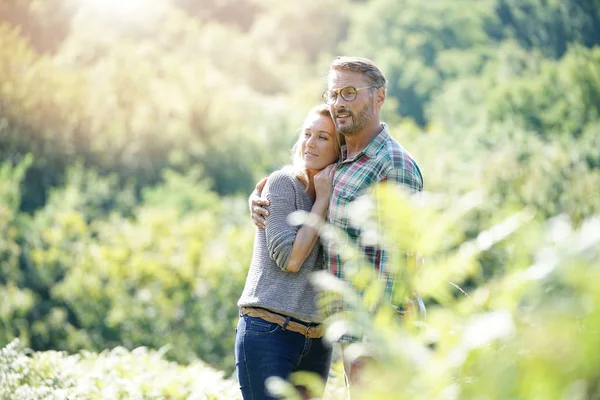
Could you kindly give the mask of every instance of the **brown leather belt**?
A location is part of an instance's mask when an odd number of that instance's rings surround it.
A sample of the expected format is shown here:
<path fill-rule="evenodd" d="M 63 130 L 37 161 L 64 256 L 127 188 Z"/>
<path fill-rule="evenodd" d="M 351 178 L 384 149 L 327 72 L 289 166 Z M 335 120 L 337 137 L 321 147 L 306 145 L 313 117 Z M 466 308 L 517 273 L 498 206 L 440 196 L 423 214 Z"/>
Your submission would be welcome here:
<path fill-rule="evenodd" d="M 282 315 L 270 312 L 267 310 L 260 308 L 247 307 L 243 306 L 241 309 L 242 314 L 252 317 L 260 318 L 268 322 L 277 324 L 286 330 L 298 333 L 310 339 L 321 338 L 324 333 L 323 324 L 313 325 L 306 325 L 290 320 Z"/>

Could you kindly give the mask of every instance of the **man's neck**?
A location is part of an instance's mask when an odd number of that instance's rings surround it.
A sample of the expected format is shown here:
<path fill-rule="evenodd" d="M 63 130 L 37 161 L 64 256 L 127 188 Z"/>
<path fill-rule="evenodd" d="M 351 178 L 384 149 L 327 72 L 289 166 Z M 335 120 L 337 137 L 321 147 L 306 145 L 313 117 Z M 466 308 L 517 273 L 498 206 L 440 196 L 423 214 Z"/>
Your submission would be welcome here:
<path fill-rule="evenodd" d="M 367 147 L 370 142 L 383 130 L 383 124 L 378 120 L 373 124 L 369 125 L 359 132 L 353 135 L 345 136 L 347 152 L 347 158 L 351 158 L 353 157 Z"/>

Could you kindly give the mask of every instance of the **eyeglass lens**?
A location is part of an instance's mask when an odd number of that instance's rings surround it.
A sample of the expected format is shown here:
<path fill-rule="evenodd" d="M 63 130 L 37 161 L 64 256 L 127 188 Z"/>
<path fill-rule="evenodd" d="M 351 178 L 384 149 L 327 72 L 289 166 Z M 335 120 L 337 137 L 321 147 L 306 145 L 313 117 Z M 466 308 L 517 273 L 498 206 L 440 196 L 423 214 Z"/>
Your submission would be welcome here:
<path fill-rule="evenodd" d="M 353 87 L 343 87 L 339 92 L 342 98 L 346 101 L 351 101 L 355 99 L 357 95 L 357 89 Z M 324 97 L 327 103 L 331 104 L 336 101 L 338 95 L 338 91 L 330 90 L 324 93 Z"/>

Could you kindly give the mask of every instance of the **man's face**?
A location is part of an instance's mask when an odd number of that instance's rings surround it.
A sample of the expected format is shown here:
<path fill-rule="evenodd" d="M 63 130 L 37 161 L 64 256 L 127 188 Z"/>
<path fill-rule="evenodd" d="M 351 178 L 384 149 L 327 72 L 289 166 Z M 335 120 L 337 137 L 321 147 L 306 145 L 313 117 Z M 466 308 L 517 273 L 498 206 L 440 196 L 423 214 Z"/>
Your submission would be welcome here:
<path fill-rule="evenodd" d="M 351 101 L 344 100 L 339 93 L 334 103 L 330 105 L 330 111 L 338 131 L 347 136 L 357 135 L 376 117 L 375 113 L 373 96 L 369 89 L 363 89 L 358 91 L 356 98 Z M 331 70 L 328 77 L 328 90 L 338 90 L 350 86 L 356 88 L 364 88 L 370 86 L 364 75 L 358 72 L 348 71 Z"/>

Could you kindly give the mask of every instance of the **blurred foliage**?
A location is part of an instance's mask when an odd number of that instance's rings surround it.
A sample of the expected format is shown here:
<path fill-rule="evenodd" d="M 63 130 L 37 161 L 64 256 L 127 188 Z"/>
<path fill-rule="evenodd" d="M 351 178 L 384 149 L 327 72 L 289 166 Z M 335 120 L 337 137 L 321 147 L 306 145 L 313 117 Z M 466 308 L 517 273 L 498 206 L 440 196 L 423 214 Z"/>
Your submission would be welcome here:
<path fill-rule="evenodd" d="M 5 163 L 2 171 L 3 207 L 7 216 L 2 242 L 3 270 L 0 288 L 11 300 L 2 304 L 3 342 L 16 337 L 35 349 L 56 348 L 75 352 L 81 349 L 99 350 L 120 345 L 130 348 L 141 345 L 157 348 L 169 342 L 174 345 L 168 356 L 181 362 L 190 362 L 198 356 L 231 372 L 233 359 L 224 357 L 233 345 L 233 318 L 237 313 L 237 307 L 231 297 L 242 290 L 248 260 L 252 250 L 252 228 L 247 220 L 244 200 L 221 199 L 209 190 L 205 182 L 197 180 L 198 173 L 185 176 L 172 172 L 166 173 L 165 184 L 145 189 L 141 203 L 135 203 L 134 189 L 125 190 L 115 187 L 117 181 L 111 177 L 100 177 L 96 172 L 83 170 L 80 163 L 68 171 L 66 186 L 53 190 L 46 205 L 32 216 L 17 213 L 19 181 L 26 167 L 25 162 L 12 169 Z"/>
<path fill-rule="evenodd" d="M 539 49 L 550 58 L 557 59 L 563 56 L 571 44 L 576 43 L 589 47 L 600 45 L 600 12 L 598 0 L 567 1 L 545 0 L 498 0 L 494 6 L 504 28 L 504 37 L 515 38 L 524 49 Z"/>
<path fill-rule="evenodd" d="M 406 398 L 439 399 L 478 398 L 500 399 L 515 398 L 596 398 L 600 395 L 597 384 L 600 359 L 592 355 L 598 345 L 599 302 L 596 289 L 600 256 L 600 220 L 595 216 L 574 227 L 569 217 L 564 214 L 539 224 L 530 208 L 518 211 L 481 232 L 472 240 L 465 241 L 456 231 L 457 222 L 480 207 L 464 198 L 457 199 L 433 198 L 411 204 L 390 190 L 378 193 L 382 211 L 392 216 L 389 225 L 399 227 L 398 220 L 406 223 L 390 233 L 394 243 L 407 237 L 419 237 L 412 246 L 426 256 L 427 264 L 409 279 L 397 282 L 400 293 L 407 282 L 415 282 L 416 289 L 425 298 L 434 298 L 436 305 L 429 308 L 428 318 L 424 324 L 414 314 L 407 317 L 403 326 L 399 326 L 388 310 L 381 310 L 365 322 L 369 314 L 362 314 L 366 332 L 372 339 L 369 350 L 378 356 L 382 363 L 372 369 L 365 387 L 357 398 Z M 497 248 L 507 249 L 506 272 L 484 282 L 467 294 L 457 290 L 468 278 L 480 275 L 479 257 Z M 396 371 L 411 371 L 399 375 Z"/>
<path fill-rule="evenodd" d="M 600 216 L 592 217 L 575 226 L 567 215 L 559 215 L 543 222 L 536 220 L 533 206 L 521 209 L 490 225 L 470 241 L 458 228 L 487 204 L 485 196 L 476 200 L 471 193 L 458 198 L 429 194 L 411 199 L 395 187 L 381 186 L 373 193 L 374 200 L 369 207 L 386 216 L 383 228 L 388 234 L 380 239 L 386 245 L 421 253 L 426 260 L 425 267 L 415 268 L 403 257 L 394 257 L 392 265 L 401 278 L 396 280 L 395 291 L 399 301 L 408 301 L 414 290 L 430 305 L 425 319 L 412 307 L 402 321 L 391 307 L 380 306 L 384 285 L 366 262 L 356 269 L 347 264 L 349 285 L 323 271 L 313 278 L 321 289 L 344 296 L 354 307 L 351 317 L 334 315 L 327 320 L 326 338 L 333 341 L 345 334 L 366 335 L 367 341 L 353 344 L 347 350 L 349 355 L 359 357 L 366 354 L 378 360 L 367 365 L 360 384 L 353 387 L 352 399 L 595 399 L 600 397 L 599 379 L 600 361 L 596 351 L 599 345 L 600 303 L 597 286 L 600 281 Z M 464 284 L 481 276 L 480 258 L 493 251 L 506 251 L 505 272 L 479 283 L 476 289 L 463 291 Z M 301 399 L 292 385 L 276 379 L 269 387 L 286 399 Z M 311 379 L 297 375 L 295 379 Z"/>
<path fill-rule="evenodd" d="M 61 352 L 52 351 L 31 353 L 17 339 L 0 349 L 0 399 L 53 399 L 60 400 L 68 398 L 87 399 L 131 399 L 135 398 L 200 399 L 212 400 L 221 399 L 240 399 L 239 391 L 234 383 L 224 378 L 222 372 L 214 369 L 199 360 L 184 367 L 165 360 L 164 355 L 169 349 L 152 350 L 142 347 L 136 348 L 130 352 L 120 346 L 101 353 L 83 352 L 78 355 L 71 355 Z"/>
<path fill-rule="evenodd" d="M 383 192 L 395 243 L 424 252 L 427 267 L 417 275 L 398 260 L 398 271 L 416 282 L 432 311 L 426 327 L 417 331 L 410 320 L 401 329 L 385 313 L 369 316 L 380 290 L 376 283 L 366 295 L 367 304 L 355 320 L 385 356 L 377 377 L 369 388 L 384 398 L 596 398 L 598 385 L 595 334 L 597 298 L 591 288 L 597 285 L 594 216 L 600 214 L 600 3 L 596 0 L 487 0 L 483 1 L 335 0 L 302 2 L 185 0 L 122 3 L 87 0 L 8 0 L 0 2 L 0 299 L 0 347 L 19 337 L 22 346 L 33 350 L 100 351 L 118 346 L 160 348 L 168 346 L 165 357 L 185 364 L 199 358 L 230 374 L 233 369 L 233 347 L 236 306 L 252 251 L 253 227 L 247 215 L 246 197 L 258 179 L 290 160 L 290 150 L 307 109 L 320 101 L 329 62 L 337 54 L 368 56 L 381 66 L 390 83 L 383 115 L 394 136 L 415 156 L 424 174 L 427 193 L 418 207 Z M 364 289 L 373 274 L 358 272 L 355 283 Z M 426 227 L 417 243 L 403 240 L 419 227 Z M 556 261 L 549 273 L 531 279 L 544 268 L 548 256 Z M 49 384 L 44 374 L 46 391 L 72 388 L 66 383 Z M 477 330 L 480 324 L 496 327 L 504 336 Z M 67 362 L 70 356 L 33 353 Z M 11 388 L 30 384 L 28 376 Z M 399 287 L 400 298 L 413 289 Z M 334 333 L 347 328 L 333 323 Z"/>

